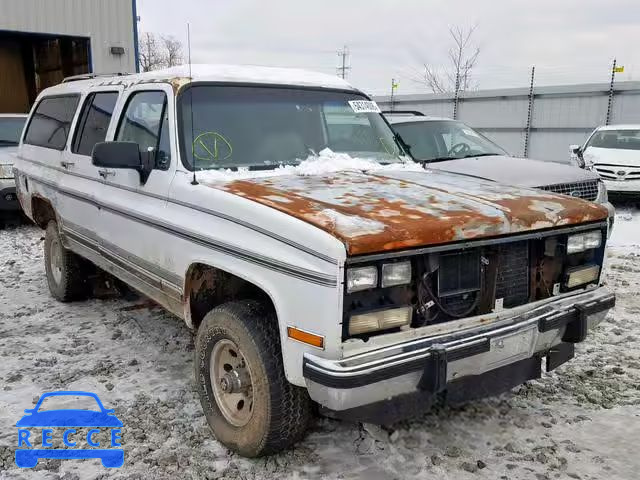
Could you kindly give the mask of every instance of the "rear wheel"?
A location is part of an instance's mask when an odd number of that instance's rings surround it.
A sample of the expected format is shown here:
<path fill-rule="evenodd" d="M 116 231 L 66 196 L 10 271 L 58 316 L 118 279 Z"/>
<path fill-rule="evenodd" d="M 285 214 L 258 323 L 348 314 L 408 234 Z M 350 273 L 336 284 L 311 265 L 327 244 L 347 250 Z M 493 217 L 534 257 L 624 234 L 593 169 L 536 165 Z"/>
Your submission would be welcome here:
<path fill-rule="evenodd" d="M 271 310 L 254 301 L 229 302 L 218 307 L 205 316 L 199 329 L 196 342 L 195 374 L 202 405 L 209 424 L 218 440 L 229 448 L 245 456 L 254 457 L 277 452 L 285 449 L 302 438 L 306 431 L 311 414 L 311 402 L 305 390 L 290 384 L 285 378 L 277 322 Z"/>
<path fill-rule="evenodd" d="M 58 300 L 64 302 L 81 299 L 87 296 L 89 287 L 84 267 L 84 260 L 80 257 L 64 247 L 60 236 L 57 223 L 53 220 L 48 223 L 45 236 L 44 249 L 45 267 L 48 284 L 51 294 Z"/>

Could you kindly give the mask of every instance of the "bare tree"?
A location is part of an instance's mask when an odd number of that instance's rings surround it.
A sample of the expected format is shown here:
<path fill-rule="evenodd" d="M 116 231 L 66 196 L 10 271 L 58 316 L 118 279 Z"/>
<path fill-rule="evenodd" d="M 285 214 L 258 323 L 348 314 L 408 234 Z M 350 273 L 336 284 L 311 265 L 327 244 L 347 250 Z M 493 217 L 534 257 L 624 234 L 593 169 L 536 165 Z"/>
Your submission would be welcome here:
<path fill-rule="evenodd" d="M 160 69 L 164 66 L 164 60 L 162 51 L 155 35 L 151 33 L 146 32 L 141 34 L 139 47 L 140 67 L 143 72 Z"/>
<path fill-rule="evenodd" d="M 448 64 L 443 70 L 439 70 L 428 64 L 424 64 L 424 75 L 423 82 L 435 93 L 455 92 L 457 85 L 458 91 L 465 91 L 477 86 L 473 81 L 472 76 L 472 72 L 477 62 L 480 52 L 480 48 L 474 45 L 472 37 L 478 25 L 466 28 L 458 26 L 452 26 L 449 30 L 453 43 L 448 52 Z"/>
<path fill-rule="evenodd" d="M 183 47 L 180 41 L 171 36 L 162 36 L 158 37 L 152 33 L 146 32 L 141 34 L 139 44 L 140 69 L 145 72 L 178 65 L 183 64 Z"/>
<path fill-rule="evenodd" d="M 183 62 L 183 47 L 181 42 L 174 37 L 170 36 L 162 36 L 161 39 L 163 49 L 164 59 L 165 66 L 170 67 L 182 64 Z"/>

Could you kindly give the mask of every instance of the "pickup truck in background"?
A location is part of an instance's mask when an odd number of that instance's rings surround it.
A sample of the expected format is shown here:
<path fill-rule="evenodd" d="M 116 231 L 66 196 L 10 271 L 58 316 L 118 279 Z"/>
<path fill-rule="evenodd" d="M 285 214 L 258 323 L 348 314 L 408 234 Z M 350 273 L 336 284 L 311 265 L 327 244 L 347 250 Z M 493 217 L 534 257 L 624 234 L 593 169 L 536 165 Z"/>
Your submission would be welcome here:
<path fill-rule="evenodd" d="M 418 111 L 394 111 L 385 113 L 386 118 L 408 147 L 413 158 L 428 168 L 466 174 L 503 183 L 527 187 L 537 188 L 596 202 L 604 206 L 609 211 L 609 224 L 612 229 L 615 218 L 615 209 L 608 199 L 606 183 L 599 179 L 597 173 L 561 163 L 511 156 L 501 147 L 477 131 L 462 122 L 447 118 L 427 116 Z"/>
<path fill-rule="evenodd" d="M 6 218 L 10 216 L 16 216 L 20 210 L 20 206 L 16 195 L 13 169 L 13 165 L 23 129 L 27 116 L 23 114 L 0 114 L 0 223 Z"/>

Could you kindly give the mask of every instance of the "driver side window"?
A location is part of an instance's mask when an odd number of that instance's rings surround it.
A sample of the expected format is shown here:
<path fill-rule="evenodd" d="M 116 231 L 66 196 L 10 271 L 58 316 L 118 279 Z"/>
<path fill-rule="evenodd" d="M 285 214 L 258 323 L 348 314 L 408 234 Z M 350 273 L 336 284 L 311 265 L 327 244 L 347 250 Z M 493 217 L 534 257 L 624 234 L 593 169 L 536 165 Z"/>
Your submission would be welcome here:
<path fill-rule="evenodd" d="M 129 98 L 124 112 L 121 118 L 116 137 L 116 141 L 124 141 L 137 143 L 141 152 L 156 151 L 156 168 L 166 170 L 170 162 L 170 151 L 167 101 L 165 93 L 160 91 L 144 91 L 132 94 Z"/>

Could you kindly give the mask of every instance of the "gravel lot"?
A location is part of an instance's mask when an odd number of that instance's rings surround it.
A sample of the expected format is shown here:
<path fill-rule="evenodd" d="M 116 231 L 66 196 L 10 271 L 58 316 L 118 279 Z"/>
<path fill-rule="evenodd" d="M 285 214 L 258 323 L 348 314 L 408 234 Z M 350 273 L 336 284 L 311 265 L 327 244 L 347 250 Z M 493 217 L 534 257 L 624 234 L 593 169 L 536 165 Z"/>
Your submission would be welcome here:
<path fill-rule="evenodd" d="M 96 478 L 280 478 L 380 479 L 395 478 L 492 479 L 637 479 L 640 465 L 637 447 L 640 433 L 640 299 L 638 286 L 640 263 L 640 211 L 627 207 L 620 209 L 609 255 L 608 284 L 618 293 L 618 304 L 605 323 L 578 348 L 578 358 L 554 372 L 500 397 L 472 403 L 462 408 L 438 410 L 417 419 L 393 425 L 391 432 L 319 418 L 305 441 L 292 451 L 266 459 L 247 460 L 230 453 L 213 438 L 201 412 L 192 379 L 193 335 L 179 320 L 142 300 L 105 299 L 69 304 L 57 303 L 48 294 L 42 258 L 43 231 L 29 225 L 0 231 L 0 477 L 61 479 Z M 15 467 L 16 422 L 42 392 L 53 390 L 85 390 L 97 392 L 107 408 L 113 408 L 124 424 L 125 467 L 105 470 L 98 460 L 41 461 L 35 469 L 22 470 Z"/>

